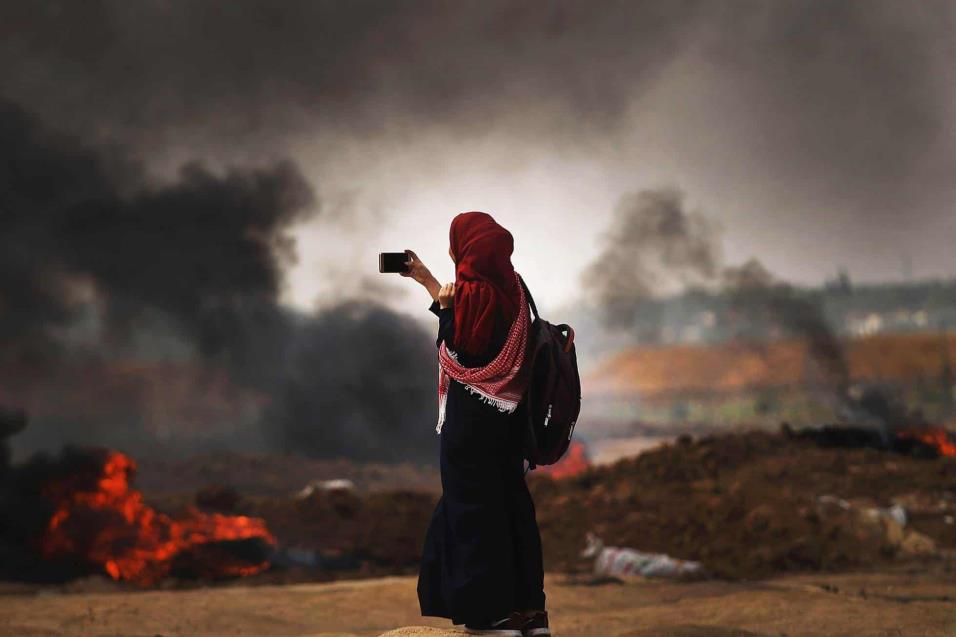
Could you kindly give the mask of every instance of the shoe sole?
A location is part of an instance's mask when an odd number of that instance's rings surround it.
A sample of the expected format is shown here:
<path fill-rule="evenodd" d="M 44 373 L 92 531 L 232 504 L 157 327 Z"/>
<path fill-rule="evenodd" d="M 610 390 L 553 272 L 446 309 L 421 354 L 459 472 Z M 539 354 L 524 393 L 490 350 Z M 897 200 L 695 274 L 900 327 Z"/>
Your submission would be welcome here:
<path fill-rule="evenodd" d="M 478 629 L 466 629 L 466 633 L 473 635 L 501 635 L 511 637 L 524 637 L 524 636 L 521 630 L 505 629 L 488 629 L 484 630 Z"/>
<path fill-rule="evenodd" d="M 524 632 L 524 637 L 551 637 L 551 633 L 549 628 L 536 628 L 534 629 L 529 629 Z"/>

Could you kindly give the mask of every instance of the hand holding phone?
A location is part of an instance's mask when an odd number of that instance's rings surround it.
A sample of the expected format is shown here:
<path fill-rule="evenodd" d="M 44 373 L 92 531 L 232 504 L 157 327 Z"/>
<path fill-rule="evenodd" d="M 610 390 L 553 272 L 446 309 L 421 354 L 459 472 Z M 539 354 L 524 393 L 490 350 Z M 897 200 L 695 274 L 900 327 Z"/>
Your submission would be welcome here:
<path fill-rule="evenodd" d="M 429 293 L 433 300 L 437 301 L 441 285 L 435 278 L 424 264 L 412 250 L 406 250 L 402 253 L 379 253 L 379 272 L 398 272 L 401 276 L 411 278 L 424 286 Z"/>
<path fill-rule="evenodd" d="M 379 273 L 398 273 L 404 276 L 412 278 L 422 284 L 432 275 L 428 269 L 412 250 L 407 250 L 403 252 L 388 252 L 379 254 Z"/>
<path fill-rule="evenodd" d="M 430 291 L 433 286 L 439 285 L 430 271 L 413 250 L 406 250 L 407 258 L 406 264 L 407 270 L 401 273 L 402 276 L 409 277 L 426 286 Z"/>
<path fill-rule="evenodd" d="M 379 254 L 379 273 L 409 273 L 409 268 L 408 263 L 410 256 L 405 252 L 385 252 Z"/>

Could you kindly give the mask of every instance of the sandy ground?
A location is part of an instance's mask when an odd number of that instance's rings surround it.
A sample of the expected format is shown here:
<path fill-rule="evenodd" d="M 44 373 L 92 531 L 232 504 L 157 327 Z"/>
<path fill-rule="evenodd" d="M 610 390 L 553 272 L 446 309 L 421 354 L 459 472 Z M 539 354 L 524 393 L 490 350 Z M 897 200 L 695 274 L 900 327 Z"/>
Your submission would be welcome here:
<path fill-rule="evenodd" d="M 556 637 L 631 637 L 824 636 L 956 636 L 956 577 L 951 574 L 888 574 L 794 575 L 761 582 L 737 583 L 714 581 L 683 583 L 641 581 L 593 586 L 574 584 L 561 576 L 548 577 L 546 588 Z M 0 596 L 0 635 L 14 637 L 45 637 L 55 635 L 91 637 L 234 637 L 243 635 L 269 637 L 438 637 L 463 634 L 444 621 L 419 617 L 413 576 L 322 584 L 246 587 L 217 587 L 184 591 L 76 593 L 10 591 Z"/>

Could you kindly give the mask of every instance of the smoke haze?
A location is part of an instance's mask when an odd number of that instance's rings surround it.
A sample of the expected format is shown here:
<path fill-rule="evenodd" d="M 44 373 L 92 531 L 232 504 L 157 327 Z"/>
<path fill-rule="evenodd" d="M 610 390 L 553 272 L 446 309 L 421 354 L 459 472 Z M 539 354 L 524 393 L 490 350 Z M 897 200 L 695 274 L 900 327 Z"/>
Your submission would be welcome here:
<path fill-rule="evenodd" d="M 446 252 L 448 221 L 459 210 L 487 209 L 516 236 L 515 265 L 533 288 L 543 311 L 580 299 L 582 275 L 593 299 L 623 304 L 681 286 L 770 282 L 769 271 L 788 282 L 815 283 L 845 265 L 856 280 L 898 279 L 901 261 L 912 260 L 919 276 L 947 276 L 956 270 L 954 198 L 956 6 L 952 1 L 734 2 L 289 2 L 16 2 L 0 0 L 0 309 L 3 400 L 28 407 L 34 424 L 18 439 L 38 447 L 76 438 L 151 446 L 154 440 L 302 449 L 316 456 L 430 454 L 434 364 L 425 295 L 373 272 L 375 252 L 414 248 L 442 279 L 451 274 Z M 368 373 L 384 356 L 394 377 L 370 378 Z M 391 447 L 366 439 L 392 430 Z M 344 395 L 376 396 L 360 409 Z M 400 414 L 393 430 L 386 426 L 388 413 Z M 616 244 L 601 233 L 624 233 Z M 405 409 L 406 395 L 422 406 Z"/>
<path fill-rule="evenodd" d="M 721 259 L 719 238 L 712 222 L 702 214 L 684 209 L 683 193 L 675 189 L 659 189 L 627 194 L 619 202 L 610 228 L 602 234 L 604 248 L 596 260 L 583 273 L 582 282 L 584 289 L 595 297 L 596 305 L 606 308 L 605 315 L 610 326 L 624 327 L 631 325 L 636 304 L 694 285 L 709 284 L 717 277 Z"/>
<path fill-rule="evenodd" d="M 748 317 L 749 333 L 744 336 L 759 340 L 767 337 L 755 328 L 767 319 L 785 335 L 805 340 L 814 365 L 814 384 L 829 392 L 836 407 L 850 408 L 848 368 L 840 342 L 829 326 L 819 302 L 800 294 L 785 282 L 775 278 L 759 260 L 752 258 L 738 266 L 723 263 L 719 228 L 703 213 L 686 209 L 683 192 L 673 188 L 626 193 L 617 205 L 611 227 L 603 235 L 603 250 L 582 275 L 582 285 L 593 297 L 607 326 L 628 336 L 636 342 L 657 342 L 663 317 L 651 314 L 658 326 L 643 333 L 637 329 L 636 315 L 644 312 L 645 325 L 649 314 L 661 311 L 653 301 L 664 295 L 693 287 L 727 293 L 737 311 Z"/>

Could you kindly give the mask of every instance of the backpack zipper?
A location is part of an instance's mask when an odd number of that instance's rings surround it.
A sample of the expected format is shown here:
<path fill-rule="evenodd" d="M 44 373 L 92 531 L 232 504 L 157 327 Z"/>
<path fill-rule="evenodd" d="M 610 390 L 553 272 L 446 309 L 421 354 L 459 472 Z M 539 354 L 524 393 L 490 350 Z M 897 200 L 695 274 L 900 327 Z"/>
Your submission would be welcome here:
<path fill-rule="evenodd" d="M 551 417 L 552 405 L 554 404 L 549 404 L 547 414 L 543 426 L 546 428 L 548 425 Z"/>

